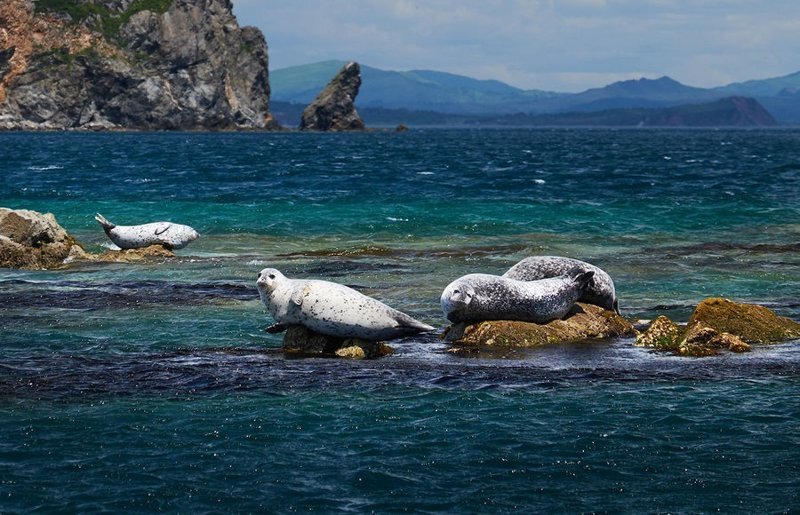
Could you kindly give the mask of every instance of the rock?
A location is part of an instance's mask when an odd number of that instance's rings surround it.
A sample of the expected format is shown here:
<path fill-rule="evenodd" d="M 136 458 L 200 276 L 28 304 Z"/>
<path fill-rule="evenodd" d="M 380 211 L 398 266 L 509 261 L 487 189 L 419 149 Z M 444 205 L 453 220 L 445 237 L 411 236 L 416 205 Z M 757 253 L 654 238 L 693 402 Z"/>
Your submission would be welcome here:
<path fill-rule="evenodd" d="M 636 345 L 644 347 L 652 347 L 658 350 L 664 350 L 677 351 L 679 344 L 681 340 L 682 332 L 678 325 L 665 316 L 661 315 L 654 320 L 645 332 L 638 335 L 636 339 Z"/>
<path fill-rule="evenodd" d="M 355 62 L 348 62 L 321 92 L 312 103 L 305 108 L 301 117 L 300 130 L 313 131 L 353 131 L 364 130 L 365 126 L 354 105 L 361 83 L 360 66 Z"/>
<path fill-rule="evenodd" d="M 394 351 L 391 347 L 381 342 L 371 342 L 355 338 L 351 339 L 336 338 L 320 334 L 312 331 L 303 326 L 296 325 L 287 327 L 283 340 L 283 349 L 285 353 L 303 356 L 338 357 L 354 359 L 371 359 L 386 356 Z"/>
<path fill-rule="evenodd" d="M 759 305 L 737 303 L 723 298 L 708 298 L 697 305 L 684 331 L 664 316 L 659 316 L 644 333 L 637 338 L 637 345 L 652 347 L 658 350 L 672 351 L 682 356 L 712 356 L 718 354 L 720 349 L 726 349 L 732 352 L 747 352 L 751 350 L 749 343 L 775 343 L 800 336 L 800 324 L 784 317 L 780 317 L 767 308 Z"/>
<path fill-rule="evenodd" d="M 117 250 L 109 250 L 97 255 L 89 255 L 87 258 L 93 261 L 122 263 L 146 261 L 150 260 L 176 257 L 175 253 L 169 249 L 161 245 L 156 244 L 140 248 Z"/>
<path fill-rule="evenodd" d="M 0 267 L 13 268 L 42 269 L 54 268 L 63 266 L 66 260 L 85 253 L 76 240 L 61 227 L 51 213 L 43 214 L 35 211 L 0 208 Z"/>
<path fill-rule="evenodd" d="M 774 343 L 783 341 L 790 338 L 800 337 L 800 324 L 787 318 L 779 316 L 767 308 L 759 305 L 738 303 L 722 298 L 707 298 L 698 305 L 688 321 L 688 328 L 701 323 L 715 330 L 719 333 L 729 333 L 737 336 L 745 342 L 754 343 Z"/>
<path fill-rule="evenodd" d="M 555 320 L 545 324 L 516 321 L 485 321 L 473 324 L 455 324 L 448 329 L 443 336 L 445 340 L 459 345 L 472 346 L 496 346 L 529 347 L 553 343 L 566 343 L 626 336 L 634 336 L 636 332 L 632 324 L 622 317 L 612 312 L 591 304 L 577 303 L 563 320 Z"/>
<path fill-rule="evenodd" d="M 0 18 L 0 36 L 0 129 L 132 129 L 165 130 L 251 129 L 278 128 L 269 113 L 268 47 L 260 31 L 252 27 L 239 28 L 230 0 L 154 0 L 147 2 L 92 0 L 80 3 L 83 7 L 68 8 L 73 2 L 40 2 L 35 4 L 29 0 L 2 0 Z M 13 57 L 7 57 L 13 47 Z"/>

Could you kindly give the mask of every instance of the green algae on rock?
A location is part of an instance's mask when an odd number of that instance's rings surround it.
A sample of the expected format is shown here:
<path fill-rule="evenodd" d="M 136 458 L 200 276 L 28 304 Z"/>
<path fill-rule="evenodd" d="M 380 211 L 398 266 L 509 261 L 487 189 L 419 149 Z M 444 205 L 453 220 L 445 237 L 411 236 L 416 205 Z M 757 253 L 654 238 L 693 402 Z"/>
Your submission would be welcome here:
<path fill-rule="evenodd" d="M 533 347 L 546 344 L 559 343 L 569 343 L 618 337 L 633 337 L 636 333 L 632 324 L 622 317 L 612 312 L 591 304 L 577 303 L 564 319 L 551 321 L 546 324 L 516 321 L 484 321 L 472 324 L 460 323 L 449 327 L 442 336 L 444 340 L 458 345 L 471 346 L 482 346 Z"/>
<path fill-rule="evenodd" d="M 709 298 L 702 301 L 696 308 L 690 318 L 688 326 L 701 322 L 721 333 L 730 333 L 736 335 L 744 341 L 751 343 L 777 343 L 793 337 L 800 337 L 800 324 L 788 318 L 779 316 L 769 309 L 761 305 L 738 303 L 722 298 Z"/>

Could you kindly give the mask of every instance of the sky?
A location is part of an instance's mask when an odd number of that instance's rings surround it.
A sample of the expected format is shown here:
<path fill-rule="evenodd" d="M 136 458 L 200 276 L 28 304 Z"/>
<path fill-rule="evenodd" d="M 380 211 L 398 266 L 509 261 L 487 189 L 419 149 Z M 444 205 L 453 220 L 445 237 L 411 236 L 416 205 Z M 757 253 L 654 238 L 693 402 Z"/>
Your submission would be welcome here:
<path fill-rule="evenodd" d="M 668 76 L 690 86 L 711 87 L 753 79 L 771 78 L 800 71 L 800 3 L 796 0 L 462 0 L 232 0 L 239 25 L 254 25 L 263 31 L 268 44 L 271 70 L 328 60 L 354 60 L 363 65 L 388 70 L 426 69 L 453 73 L 480 79 L 496 79 L 520 88 L 574 93 L 620 80 Z"/>

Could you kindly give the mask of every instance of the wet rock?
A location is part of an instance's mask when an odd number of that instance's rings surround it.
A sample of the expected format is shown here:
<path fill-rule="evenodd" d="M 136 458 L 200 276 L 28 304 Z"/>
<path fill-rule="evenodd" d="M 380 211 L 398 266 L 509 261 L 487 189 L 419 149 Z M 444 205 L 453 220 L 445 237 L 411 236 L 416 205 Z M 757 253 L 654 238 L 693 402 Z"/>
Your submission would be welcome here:
<path fill-rule="evenodd" d="M 43 269 L 62 267 L 66 260 L 86 255 L 76 240 L 59 225 L 53 214 L 26 210 L 13 210 L 6 208 L 0 208 L 0 267 L 10 268 Z"/>
<path fill-rule="evenodd" d="M 173 258 L 176 256 L 174 252 L 161 245 L 156 244 L 140 248 L 117 250 L 109 250 L 97 255 L 91 255 L 87 258 L 92 261 L 122 263 L 137 262 L 168 258 Z"/>
<path fill-rule="evenodd" d="M 690 327 L 696 324 L 701 323 L 721 333 L 729 333 L 737 336 L 745 342 L 754 343 L 774 343 L 784 341 L 790 338 L 800 337 L 800 323 L 777 315 L 772 311 L 763 306 L 752 304 L 737 303 L 724 298 L 707 298 L 699 304 L 691 316 L 688 325 Z"/>
<path fill-rule="evenodd" d="M 493 346 L 532 347 L 545 344 L 577 342 L 618 337 L 635 337 L 636 331 L 630 322 L 615 313 L 591 304 L 577 303 L 564 319 L 541 324 L 517 321 L 487 321 L 471 324 L 459 323 L 448 328 L 442 337 L 447 341 L 463 346 Z"/>
<path fill-rule="evenodd" d="M 382 342 L 371 342 L 355 338 L 349 339 L 332 337 L 320 334 L 310 330 L 303 326 L 295 325 L 287 328 L 283 340 L 283 349 L 285 353 L 294 355 L 310 357 L 316 356 L 323 357 L 337 357 L 355 359 L 373 359 L 391 354 L 394 349 Z"/>
<path fill-rule="evenodd" d="M 738 353 L 751 351 L 751 344 L 776 343 L 800 336 L 800 324 L 784 317 L 780 317 L 766 307 L 758 305 L 738 303 L 723 298 L 709 298 L 701 302 L 695 309 L 686 327 L 682 330 L 673 322 L 663 316 L 658 317 L 644 333 L 637 338 L 637 345 L 652 347 L 658 350 L 671 351 L 682 356 L 714 356 L 722 349 Z"/>
<path fill-rule="evenodd" d="M 661 315 L 654 320 L 645 332 L 639 334 L 636 339 L 636 346 L 651 347 L 660 350 L 676 351 L 681 340 L 682 332 L 678 325 L 665 316 Z"/>
<path fill-rule="evenodd" d="M 366 129 L 364 123 L 356 110 L 354 103 L 361 84 L 360 66 L 355 62 L 348 62 L 321 92 L 312 103 L 307 106 L 302 115 L 300 126 L 300 130 L 311 131 L 357 131 Z"/>

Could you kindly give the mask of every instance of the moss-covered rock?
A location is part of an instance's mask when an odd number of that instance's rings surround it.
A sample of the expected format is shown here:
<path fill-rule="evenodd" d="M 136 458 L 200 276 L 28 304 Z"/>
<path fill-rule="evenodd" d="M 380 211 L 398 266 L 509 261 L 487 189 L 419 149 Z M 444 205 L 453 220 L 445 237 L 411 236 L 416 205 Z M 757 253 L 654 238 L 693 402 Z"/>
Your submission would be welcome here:
<path fill-rule="evenodd" d="M 161 245 L 158 244 L 140 248 L 117 250 L 109 250 L 97 255 L 88 256 L 88 260 L 102 262 L 124 263 L 145 261 L 169 258 L 175 258 L 175 253 Z"/>
<path fill-rule="evenodd" d="M 625 336 L 630 337 L 635 336 L 636 332 L 632 324 L 622 317 L 612 312 L 591 304 L 577 303 L 564 319 L 552 321 L 546 324 L 516 321 L 485 321 L 472 324 L 458 323 L 448 328 L 442 336 L 445 340 L 459 345 L 488 347 L 495 346 L 518 347 L 533 347 L 546 344 L 577 342 Z"/>
<path fill-rule="evenodd" d="M 737 336 L 745 342 L 754 343 L 774 343 L 783 341 L 790 338 L 800 337 L 800 323 L 777 315 L 772 311 L 763 306 L 752 304 L 737 303 L 724 298 L 707 298 L 699 304 L 691 316 L 688 325 L 690 327 L 696 324 L 701 323 L 721 333 L 729 333 Z"/>
<path fill-rule="evenodd" d="M 678 325 L 662 314 L 654 320 L 645 332 L 638 335 L 636 341 L 636 346 L 651 347 L 659 350 L 670 351 L 677 351 L 682 337 L 682 330 Z"/>
<path fill-rule="evenodd" d="M 373 359 L 391 354 L 394 349 L 382 342 L 374 342 L 353 338 L 348 339 L 328 336 L 314 332 L 303 326 L 294 325 L 288 327 L 283 337 L 283 349 L 286 354 L 309 357 L 317 356 L 322 357 L 338 357 L 354 359 Z"/>

